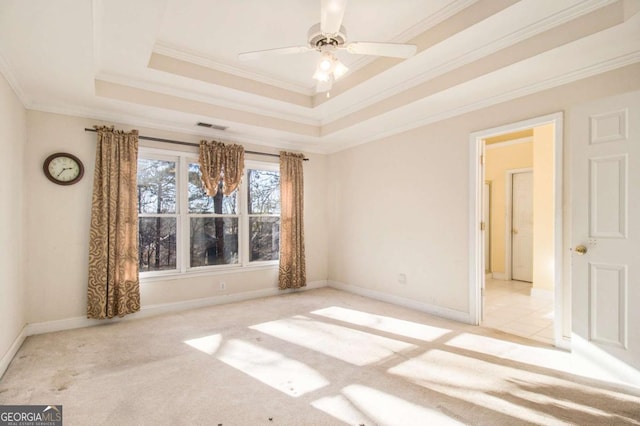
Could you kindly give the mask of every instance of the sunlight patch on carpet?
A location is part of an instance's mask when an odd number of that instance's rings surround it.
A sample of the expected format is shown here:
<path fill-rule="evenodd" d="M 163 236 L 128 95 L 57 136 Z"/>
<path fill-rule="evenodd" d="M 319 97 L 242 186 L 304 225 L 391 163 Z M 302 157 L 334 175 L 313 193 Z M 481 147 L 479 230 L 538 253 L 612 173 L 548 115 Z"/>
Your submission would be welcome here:
<path fill-rule="evenodd" d="M 423 341 L 432 341 L 445 335 L 451 331 L 451 330 L 394 318 L 360 311 L 356 310 L 333 306 L 328 308 L 312 311 L 311 313 L 317 315 L 333 319 L 390 333 Z"/>
<path fill-rule="evenodd" d="M 326 323 L 302 316 L 295 316 L 288 318 L 255 325 L 250 328 L 300 346 L 304 347 L 358 366 L 362 366 L 382 361 L 394 356 L 399 352 L 414 349 L 418 347 L 412 344 L 336 325 Z"/>
<path fill-rule="evenodd" d="M 354 384 L 342 389 L 342 395 L 323 398 L 313 402 L 311 405 L 349 424 L 394 424 L 407 426 L 438 425 L 459 425 L 463 424 L 437 410 L 422 406 L 390 394 L 367 386 Z"/>
<path fill-rule="evenodd" d="M 353 405 L 344 395 L 335 395 L 321 398 L 311 403 L 313 407 L 322 411 L 348 424 L 352 425 L 373 424 L 374 422 Z"/>
<path fill-rule="evenodd" d="M 259 381 L 292 397 L 297 397 L 316 390 L 328 385 L 330 382 L 314 369 L 299 361 L 286 357 L 280 353 L 269 350 L 241 340 L 232 339 L 224 343 L 216 358 L 226 364 L 237 369 Z"/>
<path fill-rule="evenodd" d="M 606 414 L 611 408 L 611 402 L 626 404 L 626 400 L 616 398 L 609 392 L 601 392 L 597 387 L 586 387 L 567 380 L 555 377 L 554 373 L 546 375 L 541 367 L 531 367 L 531 371 L 522 364 L 504 365 L 503 359 L 492 362 L 491 357 L 481 359 L 482 355 L 468 356 L 441 350 L 431 350 L 387 370 L 391 374 L 399 376 L 412 383 L 482 407 L 489 407 L 493 410 L 525 421 L 546 424 L 563 424 L 569 418 L 579 423 L 607 424 L 622 420 L 628 421 L 625 410 L 616 415 Z"/>
<path fill-rule="evenodd" d="M 593 378 L 601 380 L 615 380 L 607 370 L 604 363 L 599 364 L 576 356 L 570 353 L 551 348 L 533 346 L 467 333 L 462 333 L 447 341 L 447 346 L 473 351 L 477 353 L 489 355 L 530 365 L 553 369 L 560 372 L 566 372 L 584 377 Z"/>
<path fill-rule="evenodd" d="M 207 354 L 212 355 L 217 351 L 220 345 L 222 338 L 221 334 L 215 334 L 213 335 L 207 336 L 199 338 L 187 340 L 184 343 Z"/>

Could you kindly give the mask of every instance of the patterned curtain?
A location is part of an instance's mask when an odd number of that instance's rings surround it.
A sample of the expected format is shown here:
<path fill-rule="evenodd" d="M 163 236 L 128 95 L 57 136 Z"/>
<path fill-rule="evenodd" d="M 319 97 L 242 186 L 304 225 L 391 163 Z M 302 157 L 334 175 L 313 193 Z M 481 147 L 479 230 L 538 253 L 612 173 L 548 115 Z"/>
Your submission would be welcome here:
<path fill-rule="evenodd" d="M 138 267 L 137 171 L 138 131 L 134 130 L 129 133 L 114 131 L 112 127 L 96 127 L 97 131 L 97 143 L 93 190 L 90 231 L 87 317 L 97 319 L 120 317 L 140 310 L 140 301 Z"/>
<path fill-rule="evenodd" d="M 280 156 L 281 203 L 280 257 L 279 274 L 279 289 L 298 288 L 306 286 L 306 274 L 304 240 L 304 230 L 303 215 L 304 211 L 303 174 L 303 165 L 304 155 L 281 151 Z"/>
<path fill-rule="evenodd" d="M 240 145 L 233 144 L 229 145 L 219 142 L 213 141 L 209 142 L 204 140 L 200 142 L 200 151 L 199 160 L 203 184 L 208 195 L 212 197 L 216 195 L 220 181 L 222 181 L 222 188 L 224 195 L 230 195 L 239 185 L 243 176 L 244 170 L 244 148 Z"/>

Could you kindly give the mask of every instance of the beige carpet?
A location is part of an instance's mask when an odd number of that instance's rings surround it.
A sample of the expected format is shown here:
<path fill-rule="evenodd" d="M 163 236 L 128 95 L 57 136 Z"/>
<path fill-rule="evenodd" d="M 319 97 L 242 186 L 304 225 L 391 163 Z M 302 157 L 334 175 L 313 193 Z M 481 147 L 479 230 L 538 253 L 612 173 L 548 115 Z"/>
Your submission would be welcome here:
<path fill-rule="evenodd" d="M 64 425 L 351 425 L 530 424 L 640 424 L 640 394 L 638 390 L 583 376 L 598 373 L 594 367 L 544 345 L 480 327 L 467 326 L 332 289 L 328 288 L 95 327 L 28 337 L 0 382 L 0 404 L 63 404 Z"/>

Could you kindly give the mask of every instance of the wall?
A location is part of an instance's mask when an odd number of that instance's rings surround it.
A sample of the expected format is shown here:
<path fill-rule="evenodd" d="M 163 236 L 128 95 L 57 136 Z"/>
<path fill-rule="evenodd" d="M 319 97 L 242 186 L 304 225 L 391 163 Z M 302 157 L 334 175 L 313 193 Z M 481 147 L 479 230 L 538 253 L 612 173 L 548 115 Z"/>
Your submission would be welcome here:
<path fill-rule="evenodd" d="M 309 282 L 328 278 L 334 282 L 457 312 L 468 312 L 468 247 L 469 177 L 468 173 L 469 133 L 558 111 L 566 111 L 583 102 L 640 88 L 640 65 L 635 64 L 576 82 L 480 110 L 368 144 L 352 148 L 329 156 L 310 155 L 311 160 L 305 167 L 307 253 Z M 28 141 L 23 162 L 21 148 L 5 146 L 7 140 L 19 140 L 25 126 L 19 126 L 21 108 L 9 97 L 9 112 L 0 115 L 4 121 L 9 113 L 11 125 L 3 123 L 1 131 L 12 133 L 1 141 L 14 158 L 12 170 L 23 165 L 26 178 L 24 191 L 0 184 L 8 199 L 20 200 L 22 191 L 28 208 L 26 216 L 18 206 L 0 220 L 2 231 L 17 239 L 15 245 L 20 246 L 22 229 L 26 229 L 24 249 L 26 256 L 24 277 L 29 288 L 27 322 L 31 323 L 84 316 L 89 209 L 96 134 L 86 133 L 81 129 L 100 123 L 95 120 L 31 111 L 27 115 Z M 142 285 L 143 306 L 148 306 L 220 295 L 215 284 L 219 276 L 148 283 Z M 87 177 L 73 187 L 60 187 L 49 182 L 42 173 L 41 164 L 48 154 L 60 150 L 70 151 L 84 160 Z M 275 288 L 275 269 L 224 275 L 229 295 L 252 290 Z M 569 183 L 565 175 L 563 247 L 568 248 L 570 240 Z M 141 133 L 161 137 L 197 141 L 197 137 L 141 128 Z M 17 323 L 23 323 L 20 296 L 15 295 L 16 312 L 8 317 Z M 20 267 L 9 263 L 9 273 L 2 267 L 2 278 L 21 275 Z M 564 281 L 569 283 L 569 257 L 565 256 L 563 266 Z M 398 274 L 406 274 L 406 284 L 398 283 Z M 565 286 L 564 301 L 570 301 L 569 286 Z M 570 140 L 571 129 L 565 129 L 565 140 Z M 3 87 L 3 109 L 7 102 Z M 19 261 L 19 253 L 11 257 Z"/>
<path fill-rule="evenodd" d="M 487 145 L 485 153 L 485 181 L 491 182 L 491 236 L 491 268 L 494 278 L 506 279 L 504 275 L 506 271 L 505 261 L 506 239 L 506 220 L 507 216 L 506 195 L 506 170 L 533 168 L 533 142 L 528 141 L 509 145 Z"/>
<path fill-rule="evenodd" d="M 1 72 L 0 74 L 0 152 L 2 152 L 3 164 L 0 168 L 0 198 L 2 205 L 0 212 L 0 241 L 2 256 L 0 256 L 0 377 L 3 372 L 21 341 L 21 333 L 26 323 L 26 308 L 24 271 L 24 250 L 23 237 L 25 205 L 24 200 L 24 172 L 22 167 L 26 142 L 26 111 Z"/>
<path fill-rule="evenodd" d="M 403 300 L 421 304 L 428 310 L 448 309 L 448 313 L 469 313 L 469 135 L 473 132 L 570 109 L 574 105 L 593 99 L 636 89 L 640 86 L 640 65 L 636 64 L 496 105 L 333 154 L 329 160 L 329 173 L 331 177 L 329 221 L 330 231 L 329 280 L 356 291 L 367 292 L 392 300 Z M 570 235 L 566 230 L 570 221 L 569 208 L 565 205 L 563 221 L 565 227 L 564 244 L 568 248 Z M 564 280 L 568 283 L 568 250 L 564 250 Z M 570 324 L 568 316 L 570 308 L 566 305 L 562 324 L 566 327 Z M 398 273 L 406 273 L 407 284 L 399 284 Z M 569 303 L 570 297 L 567 284 L 563 300 Z M 571 183 L 565 182 L 565 192 Z"/>
<path fill-rule="evenodd" d="M 29 305 L 28 322 L 35 323 L 86 316 L 86 288 L 89 220 L 94 164 L 96 134 L 82 130 L 97 124 L 115 124 L 117 128 L 128 129 L 132 127 L 113 123 L 103 123 L 96 120 L 33 111 L 27 113 L 28 136 L 29 140 L 25 163 L 27 179 L 27 246 L 28 253 L 26 275 Z M 151 306 L 218 296 L 231 296 L 246 292 L 277 289 L 277 267 L 243 272 L 145 282 L 141 283 L 141 300 L 143 310 Z M 305 163 L 305 223 L 307 258 L 307 276 L 309 282 L 325 282 L 327 275 L 326 155 L 308 155 L 310 161 Z M 85 164 L 85 177 L 78 184 L 66 187 L 50 183 L 42 173 L 42 163 L 48 155 L 57 151 L 67 151 L 78 156 Z M 137 127 L 142 135 L 196 142 L 201 138 L 194 136 Z M 169 147 L 175 149 L 176 145 L 157 144 L 141 141 L 141 145 Z M 267 148 L 246 145 L 246 149 L 276 152 Z M 219 290 L 218 281 L 226 281 L 226 291 Z M 198 148 L 184 148 L 195 152 Z"/>
<path fill-rule="evenodd" d="M 550 124 L 534 128 L 533 157 L 534 166 L 533 185 L 534 209 L 533 213 L 534 221 L 533 250 L 533 292 L 542 290 L 550 296 L 554 286 L 554 175 L 553 167 L 554 163 L 554 126 Z"/>
<path fill-rule="evenodd" d="M 331 281 L 386 293 L 458 311 L 467 310 L 464 285 L 467 274 L 467 231 L 466 227 L 468 194 L 466 187 L 467 171 L 467 146 L 453 141 L 449 127 L 432 126 L 428 134 L 417 131 L 383 141 L 371 143 L 332 155 L 329 162 L 330 176 L 330 205 L 331 247 L 329 260 Z M 405 274 L 407 283 L 399 283 L 399 274 Z"/>

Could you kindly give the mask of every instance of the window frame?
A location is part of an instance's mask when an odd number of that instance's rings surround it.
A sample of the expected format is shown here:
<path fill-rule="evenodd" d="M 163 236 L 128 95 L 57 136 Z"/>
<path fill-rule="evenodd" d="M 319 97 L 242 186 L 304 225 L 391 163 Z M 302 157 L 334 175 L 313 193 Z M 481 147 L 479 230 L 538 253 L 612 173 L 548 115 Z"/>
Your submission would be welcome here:
<path fill-rule="evenodd" d="M 248 170 L 260 170 L 280 172 L 279 165 L 278 163 L 273 163 L 254 161 L 245 161 L 245 165 L 244 176 L 242 181 L 242 185 L 244 188 L 242 195 L 244 207 L 243 218 L 245 222 L 244 227 L 247 233 L 246 238 L 242 238 L 246 245 L 246 249 L 242 252 L 245 258 L 244 261 L 252 266 L 271 265 L 279 265 L 279 256 L 277 260 L 249 261 L 250 253 L 250 227 L 249 223 L 251 217 L 276 217 L 280 219 L 280 231 L 281 229 L 281 207 L 280 210 L 280 214 L 249 214 L 248 198 L 249 192 L 249 182 Z"/>
<path fill-rule="evenodd" d="M 182 236 L 181 223 L 181 211 L 182 207 L 179 200 L 181 192 L 180 187 L 182 184 L 180 173 L 180 157 L 171 152 L 156 150 L 144 151 L 145 155 L 139 155 L 143 150 L 139 147 L 138 160 L 141 158 L 150 160 L 169 161 L 175 162 L 176 166 L 175 182 L 177 198 L 175 201 L 175 212 L 159 214 L 155 213 L 138 213 L 138 227 L 140 217 L 175 217 L 176 223 L 176 269 L 170 269 L 150 271 L 139 271 L 140 278 L 145 277 L 164 276 L 176 274 L 181 264 L 183 254 L 179 247 Z M 138 257 L 139 255 L 140 248 L 138 248 Z"/>
<path fill-rule="evenodd" d="M 176 161 L 176 213 L 168 214 L 159 216 L 176 217 L 176 269 L 153 271 L 141 271 L 139 275 L 141 281 L 149 282 L 170 279 L 176 279 L 235 272 L 250 271 L 267 268 L 272 269 L 278 267 L 280 260 L 254 261 L 249 261 L 249 239 L 250 233 L 248 207 L 248 170 L 266 170 L 279 172 L 279 163 L 253 160 L 245 160 L 243 179 L 237 190 L 237 214 L 197 214 L 189 213 L 188 206 L 188 183 L 189 163 L 198 163 L 198 153 L 147 147 L 139 147 L 138 159 L 145 159 L 169 161 Z M 238 263 L 233 264 L 213 265 L 190 267 L 190 220 L 193 217 L 238 217 Z M 254 216 L 263 216 L 280 217 L 280 215 L 250 215 Z M 144 217 L 148 214 L 139 214 L 138 217 Z M 156 218 L 159 214 L 148 215 Z"/>

